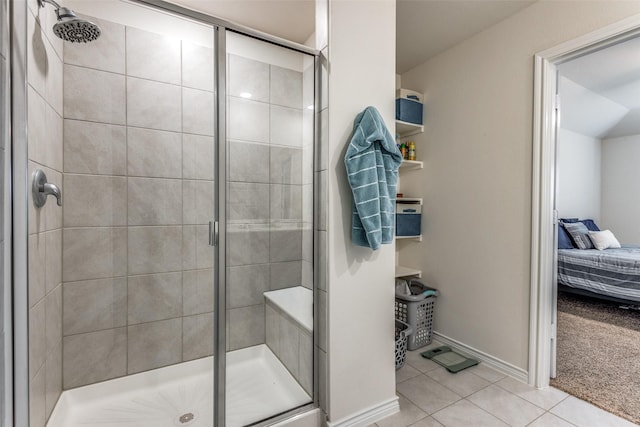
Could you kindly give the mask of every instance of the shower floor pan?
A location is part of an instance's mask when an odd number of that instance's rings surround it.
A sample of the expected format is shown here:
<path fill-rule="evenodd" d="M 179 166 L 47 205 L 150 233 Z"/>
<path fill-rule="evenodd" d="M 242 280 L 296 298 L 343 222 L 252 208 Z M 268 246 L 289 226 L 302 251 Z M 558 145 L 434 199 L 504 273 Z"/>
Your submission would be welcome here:
<path fill-rule="evenodd" d="M 74 389 L 63 392 L 46 427 L 213 427 L 213 357 L 200 359 Z M 227 353 L 227 406 L 226 427 L 237 427 L 244 426 L 311 402 L 311 398 L 296 381 L 265 344 Z"/>

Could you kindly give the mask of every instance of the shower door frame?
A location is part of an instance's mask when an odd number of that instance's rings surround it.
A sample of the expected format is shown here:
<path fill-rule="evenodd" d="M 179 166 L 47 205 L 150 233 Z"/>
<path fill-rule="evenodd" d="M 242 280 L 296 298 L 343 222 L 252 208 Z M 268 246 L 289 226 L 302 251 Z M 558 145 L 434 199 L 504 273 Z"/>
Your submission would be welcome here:
<path fill-rule="evenodd" d="M 5 350 L 12 356 L 13 368 L 9 379 L 13 384 L 12 393 L 7 393 L 7 403 L 13 406 L 13 425 L 17 427 L 27 427 L 29 423 L 29 409 L 28 276 L 28 209 L 30 201 L 30 191 L 28 169 L 27 100 L 27 0 L 11 0 L 9 14 L 11 22 L 10 60 L 12 97 L 11 101 L 12 185 L 13 247 L 12 318 L 13 348 Z M 314 61 L 314 109 L 313 137 L 314 145 L 313 164 L 315 169 L 319 142 L 316 115 L 320 107 L 319 90 L 319 51 L 313 48 L 161 0 L 125 0 L 132 3 L 143 5 L 211 25 L 214 31 L 214 48 L 216 52 L 215 77 L 215 117 L 214 121 L 216 180 L 213 219 L 210 225 L 209 240 L 212 246 L 216 246 L 214 286 L 215 310 L 214 334 L 214 421 L 216 427 L 225 426 L 226 408 L 225 384 L 226 380 L 226 209 L 227 163 L 226 94 L 227 66 L 226 55 L 226 30 L 231 31 L 288 49 L 312 56 Z M 313 399 L 310 403 L 264 421 L 255 422 L 252 426 L 267 425 L 317 407 L 319 403 L 318 358 L 314 349 L 313 354 Z M 318 205 L 317 183 L 314 179 L 313 190 L 314 213 Z M 318 330 L 318 317 L 314 303 L 314 331 Z M 314 255 L 314 295 L 315 291 L 316 264 Z M 317 253 L 317 240 L 314 233 L 314 253 Z M 314 333 L 314 348 L 317 348 L 317 333 Z"/>

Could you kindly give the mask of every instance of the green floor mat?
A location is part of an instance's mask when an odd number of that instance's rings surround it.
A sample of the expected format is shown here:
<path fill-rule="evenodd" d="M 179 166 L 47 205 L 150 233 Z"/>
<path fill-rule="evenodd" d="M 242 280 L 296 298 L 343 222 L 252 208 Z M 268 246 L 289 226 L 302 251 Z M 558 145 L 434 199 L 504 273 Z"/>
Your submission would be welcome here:
<path fill-rule="evenodd" d="M 455 352 L 449 346 L 442 346 L 425 352 L 421 353 L 422 356 L 435 362 L 446 368 L 449 372 L 456 373 L 469 367 L 477 365 L 480 361 L 465 357 Z"/>

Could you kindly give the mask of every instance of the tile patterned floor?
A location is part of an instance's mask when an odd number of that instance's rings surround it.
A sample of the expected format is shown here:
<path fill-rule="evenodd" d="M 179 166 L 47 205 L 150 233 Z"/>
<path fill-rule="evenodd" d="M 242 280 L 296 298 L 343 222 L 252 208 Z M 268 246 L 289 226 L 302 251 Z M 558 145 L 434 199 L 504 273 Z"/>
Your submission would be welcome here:
<path fill-rule="evenodd" d="M 636 425 L 554 388 L 538 390 L 494 370 L 482 364 L 452 375 L 439 365 L 420 356 L 421 352 L 441 344 L 434 342 L 431 346 L 407 353 L 407 362 L 396 374 L 397 391 L 399 398 L 400 412 L 369 427 L 491 427 L 495 426 L 514 427 L 627 427 Z"/>

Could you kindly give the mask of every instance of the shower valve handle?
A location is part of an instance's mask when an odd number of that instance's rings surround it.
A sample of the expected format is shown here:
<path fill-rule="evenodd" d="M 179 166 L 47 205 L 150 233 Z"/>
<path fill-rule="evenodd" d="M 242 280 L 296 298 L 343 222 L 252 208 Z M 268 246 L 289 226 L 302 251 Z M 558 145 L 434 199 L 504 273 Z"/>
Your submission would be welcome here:
<path fill-rule="evenodd" d="M 41 169 L 37 169 L 33 174 L 32 193 L 35 206 L 39 208 L 45 205 L 48 195 L 52 195 L 56 198 L 58 206 L 62 206 L 62 196 L 61 191 L 58 186 L 47 182 L 47 178 L 45 174 Z"/>

